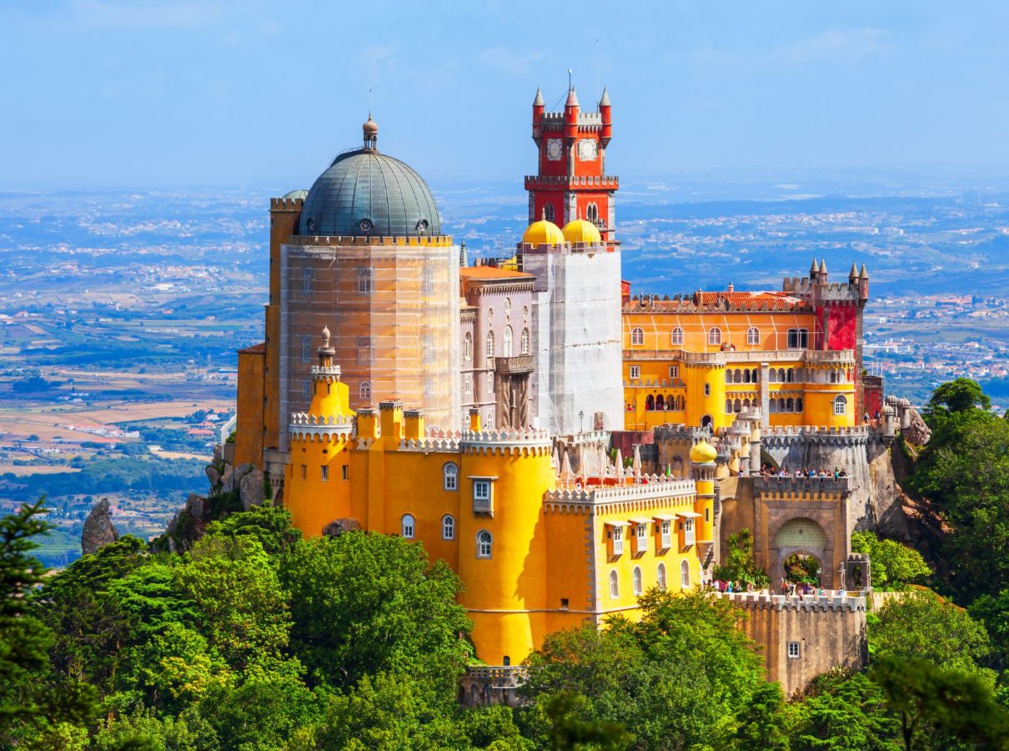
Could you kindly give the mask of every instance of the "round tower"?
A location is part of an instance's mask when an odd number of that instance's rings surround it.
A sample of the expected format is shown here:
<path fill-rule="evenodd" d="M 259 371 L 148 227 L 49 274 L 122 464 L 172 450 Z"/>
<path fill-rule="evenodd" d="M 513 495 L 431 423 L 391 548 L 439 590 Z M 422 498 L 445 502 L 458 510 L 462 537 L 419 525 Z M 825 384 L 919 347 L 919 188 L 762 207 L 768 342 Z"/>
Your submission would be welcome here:
<path fill-rule="evenodd" d="M 698 515 L 695 520 L 695 534 L 697 543 L 706 543 L 713 542 L 713 524 L 717 451 L 706 440 L 702 439 L 690 449 L 691 470 L 696 486 L 696 498 L 694 511 Z"/>
<path fill-rule="evenodd" d="M 292 414 L 289 427 L 290 443 L 290 459 L 285 480 L 284 503 L 291 513 L 293 524 L 307 536 L 320 535 L 325 526 L 336 519 L 350 516 L 350 485 L 348 476 L 349 458 L 348 447 L 354 413 L 349 407 L 349 391 L 347 385 L 341 382 L 341 369 L 334 363 L 335 349 L 331 345 L 331 334 L 327 327 L 322 332 L 323 343 L 317 350 L 318 364 L 311 368 L 311 404 L 307 412 Z"/>

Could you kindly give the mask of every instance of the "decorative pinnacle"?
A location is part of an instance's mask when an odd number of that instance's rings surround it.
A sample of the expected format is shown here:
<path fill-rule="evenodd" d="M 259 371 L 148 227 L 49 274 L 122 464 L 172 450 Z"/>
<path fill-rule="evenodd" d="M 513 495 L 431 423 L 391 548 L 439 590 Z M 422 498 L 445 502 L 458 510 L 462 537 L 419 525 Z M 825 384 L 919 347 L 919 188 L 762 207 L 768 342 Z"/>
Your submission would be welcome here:
<path fill-rule="evenodd" d="M 599 104 L 601 106 L 611 106 L 608 94 L 607 88 L 604 86 L 603 92 Z"/>
<path fill-rule="evenodd" d="M 860 279 L 868 280 L 869 276 L 864 263 L 863 262 L 859 275 Z"/>
<path fill-rule="evenodd" d="M 814 256 L 810 270 L 810 275 L 812 276 L 816 274 L 818 269 L 817 259 Z"/>
<path fill-rule="evenodd" d="M 331 333 L 327 326 L 323 328 L 322 332 L 323 342 L 323 347 L 328 348 L 330 344 Z"/>
<path fill-rule="evenodd" d="M 855 263 L 853 261 L 849 274 L 849 279 L 855 279 L 858 275 L 858 271 Z"/>
<path fill-rule="evenodd" d="M 822 274 L 827 274 L 827 268 L 825 262 L 825 258 L 824 258 L 820 260 L 819 273 Z"/>
<path fill-rule="evenodd" d="M 546 106 L 540 89 L 538 86 L 536 93 L 535 100 L 534 98 L 533 106 Z"/>

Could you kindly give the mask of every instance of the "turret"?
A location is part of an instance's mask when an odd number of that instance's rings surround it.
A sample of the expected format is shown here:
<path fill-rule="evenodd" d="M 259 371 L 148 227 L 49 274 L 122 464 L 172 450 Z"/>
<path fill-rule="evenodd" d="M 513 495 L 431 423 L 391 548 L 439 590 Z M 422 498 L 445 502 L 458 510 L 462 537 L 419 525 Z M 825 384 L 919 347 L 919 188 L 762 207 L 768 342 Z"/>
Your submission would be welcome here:
<path fill-rule="evenodd" d="M 853 287 L 857 284 L 858 276 L 858 271 L 855 263 L 853 262 L 850 270 L 848 279 L 849 281 L 849 286 Z"/>
<path fill-rule="evenodd" d="M 818 271 L 818 282 L 821 284 L 826 284 L 827 282 L 828 273 L 825 261 L 825 258 L 821 259 Z"/>
<path fill-rule="evenodd" d="M 542 135 L 542 129 L 541 125 L 545 109 L 545 103 L 540 88 L 538 87 L 534 101 L 532 105 L 532 137 L 539 146 Z"/>
<path fill-rule="evenodd" d="M 602 127 L 600 139 L 601 146 L 605 148 L 607 147 L 612 135 L 611 106 L 607 90 L 605 86 L 599 104 L 599 110 L 602 122 Z"/>
<path fill-rule="evenodd" d="M 564 136 L 568 139 L 573 139 L 577 138 L 578 130 L 577 126 L 580 107 L 573 85 L 569 90 L 564 111 Z"/>
<path fill-rule="evenodd" d="M 861 300 L 867 300 L 869 295 L 869 276 L 865 264 L 863 263 L 860 270 L 858 279 L 859 289 L 859 296 Z"/>

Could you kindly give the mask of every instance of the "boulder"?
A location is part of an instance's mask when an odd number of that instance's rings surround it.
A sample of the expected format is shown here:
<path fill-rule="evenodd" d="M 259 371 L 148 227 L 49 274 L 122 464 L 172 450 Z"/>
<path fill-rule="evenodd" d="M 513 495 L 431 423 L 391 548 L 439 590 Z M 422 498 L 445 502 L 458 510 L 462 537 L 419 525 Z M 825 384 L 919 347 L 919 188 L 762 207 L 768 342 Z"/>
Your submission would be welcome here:
<path fill-rule="evenodd" d="M 102 547 L 116 541 L 119 535 L 111 520 L 109 503 L 107 499 L 101 499 L 91 510 L 84 524 L 81 539 L 82 555 L 94 554 Z"/>
<path fill-rule="evenodd" d="M 912 409 L 910 412 L 910 426 L 901 431 L 906 441 L 917 446 L 923 446 L 927 444 L 931 436 L 931 431 L 921 416 L 917 411 Z"/>
<path fill-rule="evenodd" d="M 195 518 L 199 519 L 204 515 L 205 509 L 206 499 L 196 494 L 190 494 L 187 500 L 184 512 Z"/>
<path fill-rule="evenodd" d="M 337 537 L 345 532 L 358 531 L 364 529 L 357 519 L 352 517 L 336 519 L 325 526 L 322 531 L 323 536 Z"/>
<path fill-rule="evenodd" d="M 221 482 L 222 478 L 220 473 L 215 466 L 209 465 L 204 468 L 212 489 L 217 487 Z"/>
<path fill-rule="evenodd" d="M 239 495 L 243 509 L 247 511 L 254 506 L 261 506 L 265 500 L 265 474 L 250 464 L 242 467 L 250 467 L 251 471 L 243 473 L 238 481 Z M 234 474 L 238 474 L 237 468 Z"/>

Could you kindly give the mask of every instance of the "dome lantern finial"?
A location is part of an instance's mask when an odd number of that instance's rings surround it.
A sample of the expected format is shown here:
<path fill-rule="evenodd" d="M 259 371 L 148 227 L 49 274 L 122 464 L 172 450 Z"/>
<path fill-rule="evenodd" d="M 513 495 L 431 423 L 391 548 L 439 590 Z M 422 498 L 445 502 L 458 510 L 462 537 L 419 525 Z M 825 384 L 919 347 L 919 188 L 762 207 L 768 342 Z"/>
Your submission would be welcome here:
<path fill-rule="evenodd" d="M 367 121 L 363 125 L 363 131 L 364 149 L 377 150 L 377 137 L 379 128 L 373 119 L 369 108 L 369 113 Z"/>

